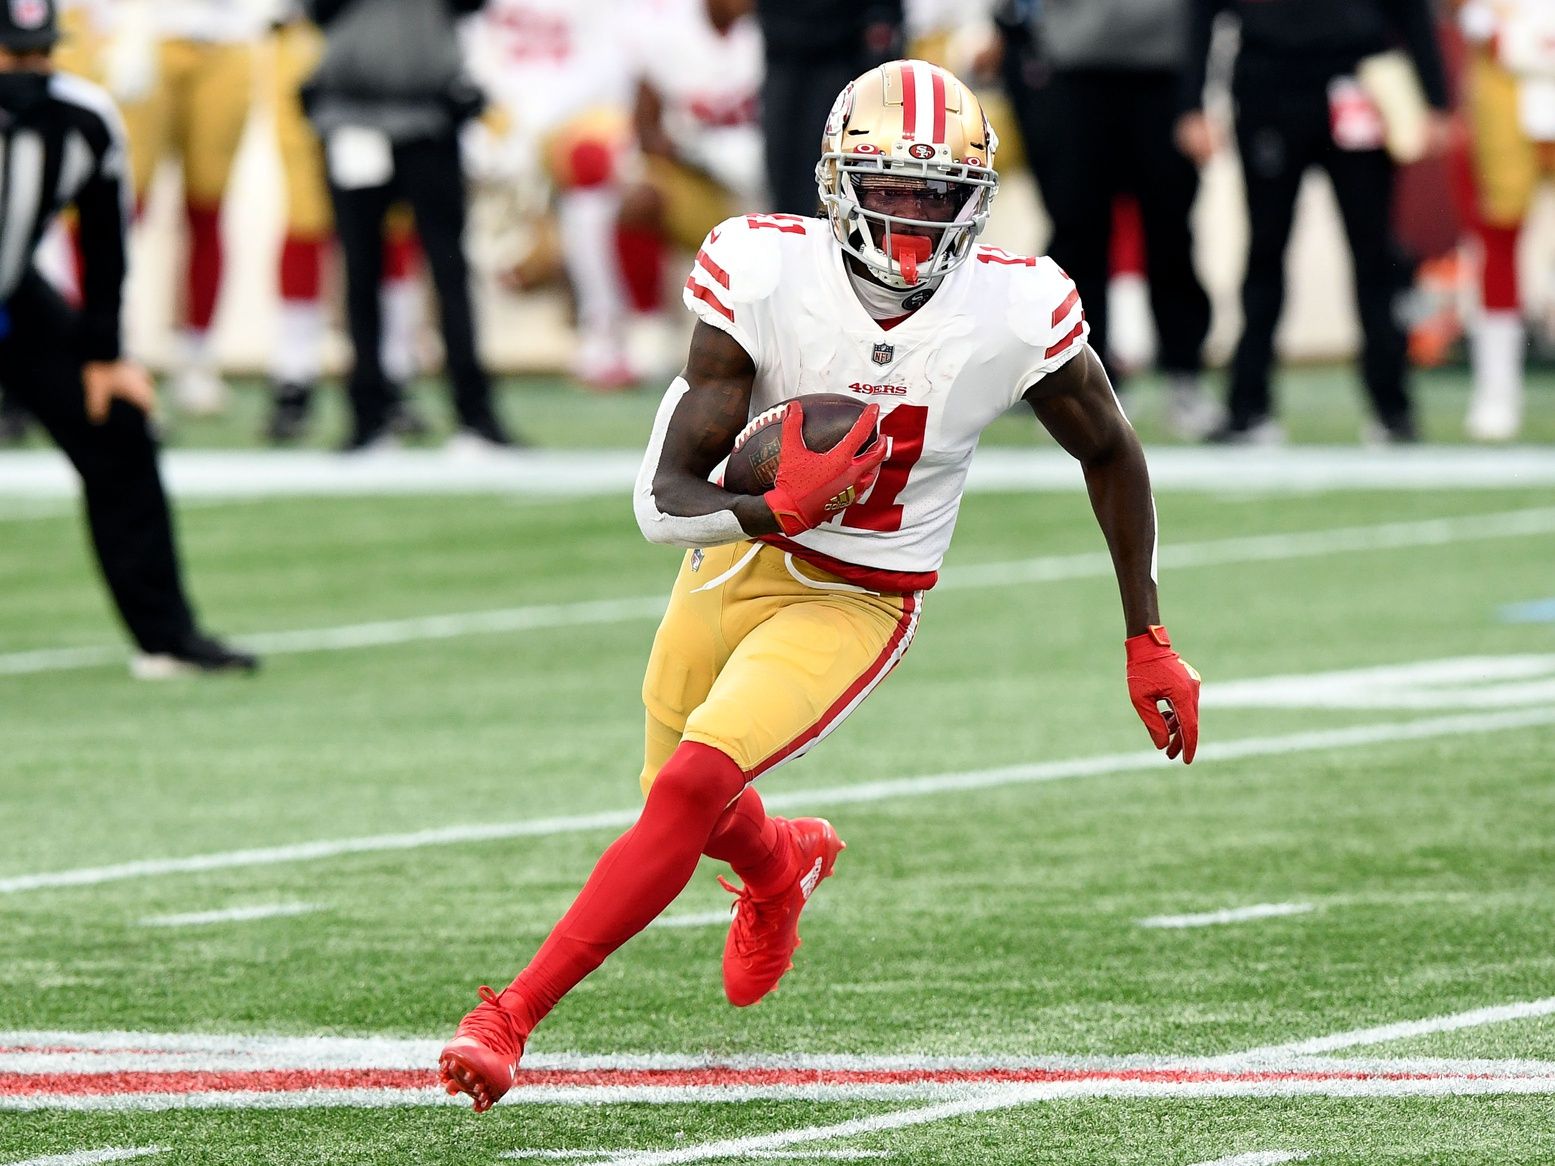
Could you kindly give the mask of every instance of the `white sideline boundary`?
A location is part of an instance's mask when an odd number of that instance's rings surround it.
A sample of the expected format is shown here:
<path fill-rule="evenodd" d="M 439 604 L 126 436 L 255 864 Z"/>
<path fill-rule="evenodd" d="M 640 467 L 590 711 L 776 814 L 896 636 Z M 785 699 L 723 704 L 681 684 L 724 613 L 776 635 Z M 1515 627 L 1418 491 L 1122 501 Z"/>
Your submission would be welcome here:
<path fill-rule="evenodd" d="M 163 1154 L 167 1150 L 157 1147 L 131 1148 L 127 1147 L 73 1152 L 29 1159 L 12 1164 L 12 1166 L 96 1166 L 96 1164 L 129 1160 Z"/>
<path fill-rule="evenodd" d="M 1528 508 L 1475 515 L 1397 522 L 1275 535 L 1238 537 L 1168 545 L 1159 550 L 1160 565 L 1176 570 L 1245 562 L 1272 562 L 1344 552 L 1406 549 L 1471 541 L 1555 534 L 1555 508 Z M 448 614 L 311 629 L 251 634 L 235 637 L 253 650 L 272 655 L 359 649 L 475 635 L 506 634 L 660 618 L 668 598 L 661 594 Z M 944 593 L 973 588 L 1112 577 L 1113 566 L 1106 552 L 1084 552 L 948 568 L 935 591 Z M 33 650 L 0 654 L 0 676 L 64 671 L 120 663 L 126 658 L 124 649 L 107 645 Z"/>
<path fill-rule="evenodd" d="M 322 451 L 222 451 L 173 449 L 161 454 L 163 479 L 176 499 L 326 497 L 501 493 L 552 499 L 559 497 L 629 496 L 642 455 L 638 450 L 530 450 L 473 459 L 441 450 L 391 450 L 350 457 Z M 1158 489 L 1196 490 L 1236 495 L 1370 489 L 1412 490 L 1532 488 L 1555 485 L 1555 452 L 1533 445 L 1489 449 L 1469 446 L 1423 445 L 1417 447 L 1303 446 L 1265 449 L 1152 446 L 1147 451 L 1152 481 Z M 1085 486 L 1077 463 L 1062 451 L 1033 444 L 1032 448 L 990 447 L 979 450 L 968 479 L 969 491 L 1081 491 Z M 0 456 L 0 498 L 74 498 L 79 482 L 62 455 L 51 449 L 8 452 Z"/>
<path fill-rule="evenodd" d="M 635 822 L 641 810 L 633 808 L 584 815 L 442 828 L 409 833 L 357 837 L 37 873 L 0 879 L 0 895 L 105 883 L 163 875 L 326 859 L 344 855 L 623 828 Z M 1169 769 L 1163 755 L 1155 750 L 904 778 L 806 790 L 774 792 L 764 800 L 770 809 L 812 809 L 917 796 Z M 1301 752 L 1504 731 L 1555 724 L 1555 707 L 1356 726 L 1204 744 L 1198 750 L 1199 762 L 1237 760 Z"/>

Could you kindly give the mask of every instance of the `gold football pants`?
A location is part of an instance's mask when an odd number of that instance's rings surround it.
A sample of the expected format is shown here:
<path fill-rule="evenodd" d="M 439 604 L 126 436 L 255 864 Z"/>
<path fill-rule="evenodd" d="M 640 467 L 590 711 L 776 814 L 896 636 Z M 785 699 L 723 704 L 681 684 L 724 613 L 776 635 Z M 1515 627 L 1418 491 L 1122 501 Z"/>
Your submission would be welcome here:
<path fill-rule="evenodd" d="M 1536 143 L 1528 138 L 1520 125 L 1518 79 L 1483 51 L 1473 53 L 1468 70 L 1467 101 L 1472 129 L 1472 155 L 1481 211 L 1486 222 L 1496 227 L 1516 227 L 1525 220 L 1541 178 L 1555 174 L 1555 143 Z"/>
<path fill-rule="evenodd" d="M 646 720 L 645 762 L 640 781 L 645 794 L 665 762 L 682 741 L 695 741 L 727 753 L 751 780 L 804 753 L 838 726 L 886 676 L 908 649 L 918 622 L 922 594 L 884 595 L 860 589 L 766 544 L 746 541 L 686 555 L 654 643 L 643 686 Z"/>
<path fill-rule="evenodd" d="M 195 205 L 217 206 L 224 196 L 251 103 L 252 51 L 247 43 L 205 43 L 186 40 L 168 40 L 159 44 L 157 85 L 144 100 L 124 106 L 123 111 L 129 142 L 136 198 L 144 198 L 161 159 L 170 152 L 176 154 L 183 167 L 186 196 Z"/>

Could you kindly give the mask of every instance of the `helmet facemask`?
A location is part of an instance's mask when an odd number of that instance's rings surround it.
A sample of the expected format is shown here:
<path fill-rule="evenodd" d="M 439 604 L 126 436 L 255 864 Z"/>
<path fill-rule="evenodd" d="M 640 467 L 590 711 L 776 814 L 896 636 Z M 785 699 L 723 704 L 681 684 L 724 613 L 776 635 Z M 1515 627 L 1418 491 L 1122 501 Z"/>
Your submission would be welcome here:
<path fill-rule="evenodd" d="M 975 97 L 949 73 L 919 61 L 899 61 L 873 70 L 845 88 L 833 108 L 816 174 L 819 195 L 840 246 L 882 284 L 898 289 L 932 286 L 970 256 L 975 239 L 985 227 L 997 179 L 992 163 L 996 140 Z M 865 208 L 872 200 L 876 206 L 907 203 L 919 207 L 918 217 Z M 920 91 L 926 96 L 921 106 L 913 99 Z"/>

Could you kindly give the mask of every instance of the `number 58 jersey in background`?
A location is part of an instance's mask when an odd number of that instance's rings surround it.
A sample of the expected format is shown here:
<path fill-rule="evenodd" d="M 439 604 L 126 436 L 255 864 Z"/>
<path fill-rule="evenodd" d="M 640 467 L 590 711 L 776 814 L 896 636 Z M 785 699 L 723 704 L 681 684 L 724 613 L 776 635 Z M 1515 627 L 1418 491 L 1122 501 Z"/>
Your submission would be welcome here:
<path fill-rule="evenodd" d="M 822 392 L 851 394 L 880 405 L 882 437 L 889 443 L 889 454 L 871 491 L 832 520 L 791 539 L 769 539 L 836 574 L 875 590 L 918 591 L 932 586 L 952 536 L 970 462 L 983 429 L 1017 403 L 1032 386 L 1082 351 L 1089 331 L 1074 283 L 1050 259 L 1021 256 L 984 245 L 945 278 L 923 306 L 888 329 L 869 316 L 851 285 L 829 221 L 786 215 L 749 215 L 728 220 L 708 234 L 685 285 L 684 302 L 699 318 L 731 335 L 750 355 L 756 367 L 751 416 L 791 397 Z"/>

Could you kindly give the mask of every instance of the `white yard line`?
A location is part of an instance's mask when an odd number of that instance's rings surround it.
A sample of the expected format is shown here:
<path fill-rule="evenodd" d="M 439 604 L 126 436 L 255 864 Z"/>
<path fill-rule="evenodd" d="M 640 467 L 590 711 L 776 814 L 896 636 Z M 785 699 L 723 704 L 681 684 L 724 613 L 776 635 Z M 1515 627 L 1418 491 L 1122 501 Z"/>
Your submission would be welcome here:
<path fill-rule="evenodd" d="M 1555 1093 L 1555 1078 L 1483 1079 L 1443 1078 L 1426 1080 L 1286 1080 L 1266 1082 L 1068 1082 L 998 1086 L 972 1096 L 946 1103 L 890 1112 L 823 1126 L 805 1127 L 610 1160 L 609 1166 L 668 1166 L 742 1156 L 760 1150 L 869 1135 L 985 1113 L 998 1112 L 1040 1102 L 1100 1098 L 1187 1099 L 1219 1098 L 1370 1097 L 1409 1097 L 1522 1095 Z"/>
<path fill-rule="evenodd" d="M 758 1102 L 843 1103 L 941 1102 L 935 1116 L 922 1107 L 901 1113 L 889 1128 L 900 1128 L 978 1112 L 989 1112 L 1049 1101 L 1102 1098 L 1160 1100 L 1330 1097 L 1348 1099 L 1465 1096 L 1547 1096 L 1555 1093 L 1555 1077 L 1469 1077 L 1406 1079 L 1283 1079 L 1264 1081 L 1075 1081 L 995 1087 L 951 1085 L 847 1086 L 531 1087 L 509 1095 L 502 1105 L 719 1105 Z M 127 1111 L 296 1109 L 303 1108 L 397 1108 L 409 1106 L 468 1107 L 468 1099 L 451 1097 L 438 1087 L 400 1089 L 346 1088 L 161 1093 L 39 1094 L 0 1097 L 0 1113 L 20 1111 L 121 1112 Z M 844 1127 L 785 1132 L 777 1141 L 749 1145 L 750 1149 L 776 1148 L 875 1131 L 848 1123 Z M 690 1146 L 683 1157 L 640 1159 L 650 1163 L 692 1161 L 731 1156 L 728 1151 L 698 1156 Z"/>
<path fill-rule="evenodd" d="M 1257 904 L 1243 907 L 1196 914 L 1162 915 L 1140 919 L 1137 925 L 1147 928 L 1174 929 L 1193 928 L 1234 923 L 1267 918 L 1302 914 L 1315 910 L 1312 903 L 1287 903 Z"/>
<path fill-rule="evenodd" d="M 58 1155 L 35 1158 L 12 1164 L 10 1166 L 94 1166 L 99 1163 L 115 1162 L 161 1154 L 168 1151 L 158 1147 L 118 1148 L 88 1151 L 79 1151 Z"/>
<path fill-rule="evenodd" d="M 637 820 L 638 807 L 584 815 L 513 822 L 458 826 L 408 833 L 321 840 L 305 843 L 38 873 L 0 879 L 0 894 L 105 883 L 154 876 L 327 859 L 343 855 L 624 828 Z M 775 792 L 765 800 L 770 809 L 808 809 L 875 802 L 899 798 L 1105 776 L 1171 768 L 1162 755 L 1154 750 L 889 780 L 817 789 Z M 1200 761 L 1227 761 L 1311 751 L 1505 731 L 1555 724 L 1555 707 L 1377 724 L 1203 744 L 1197 753 Z"/>
<path fill-rule="evenodd" d="M 1534 508 L 1471 516 L 1391 523 L 1290 534 L 1233 538 L 1163 546 L 1159 563 L 1172 570 L 1241 562 L 1272 562 L 1344 552 L 1400 549 L 1555 533 L 1555 508 Z M 272 655 L 360 649 L 484 634 L 505 634 L 659 618 L 665 608 L 665 596 L 657 595 L 559 604 L 545 604 L 301 630 L 259 633 L 237 637 L 248 647 Z M 1111 577 L 1114 568 L 1106 552 L 1048 556 L 948 569 L 937 589 L 942 592 L 1013 584 Z M 0 676 L 71 670 L 122 662 L 126 657 L 123 648 L 98 646 L 81 648 L 41 649 L 0 655 Z"/>
<path fill-rule="evenodd" d="M 192 913 L 147 917 L 140 920 L 140 925 L 155 927 L 183 927 L 235 922 L 245 922 L 272 918 L 296 916 L 326 910 L 322 905 L 301 903 L 280 903 L 275 904 L 246 906 Z"/>
<path fill-rule="evenodd" d="M 1278 1166 L 1283 1163 L 1298 1161 L 1308 1158 L 1310 1154 L 1302 1152 L 1280 1151 L 1255 1151 L 1195 1164 L 1195 1166 Z"/>
<path fill-rule="evenodd" d="M 892 1156 L 890 1151 L 876 1150 L 831 1150 L 813 1149 L 798 1151 L 768 1150 L 748 1151 L 742 1156 L 752 1159 L 812 1161 L 821 1160 L 844 1161 L 883 1160 Z M 631 1162 L 634 1152 L 608 1149 L 551 1149 L 547 1150 L 515 1150 L 499 1154 L 499 1158 L 511 1160 L 579 1160 L 601 1163 L 608 1159 Z M 644 1154 L 649 1151 L 637 1151 Z"/>
<path fill-rule="evenodd" d="M 1497 1006 L 1428 1019 L 1395 1023 L 1369 1028 L 1352 1030 L 1315 1038 L 1259 1048 L 1238 1055 L 1238 1063 L 1263 1059 L 1326 1054 L 1337 1050 L 1370 1045 L 1481 1026 L 1555 1014 L 1555 996 L 1538 1000 Z"/>
<path fill-rule="evenodd" d="M 642 455 L 636 450 L 541 450 L 483 459 L 461 458 L 440 450 L 396 450 L 349 458 L 322 451 L 240 451 L 168 450 L 160 457 L 164 482 L 180 503 L 193 498 L 249 498 L 507 493 L 539 497 L 628 495 Z M 1304 491 L 1378 489 L 1421 490 L 1540 487 L 1555 484 L 1555 462 L 1546 448 L 1530 445 L 1495 449 L 1423 445 L 1409 449 L 1381 450 L 1357 446 L 1297 446 L 1271 449 L 1156 446 L 1149 451 L 1151 477 L 1156 489 L 1184 489 L 1243 495 L 1266 491 L 1287 495 Z M 967 482 L 970 491 L 1081 491 L 1085 484 L 1074 459 L 1052 448 L 984 446 L 974 461 Z M 0 497 L 55 498 L 77 496 L 80 483 L 64 458 L 54 450 L 8 451 L 0 460 Z"/>

